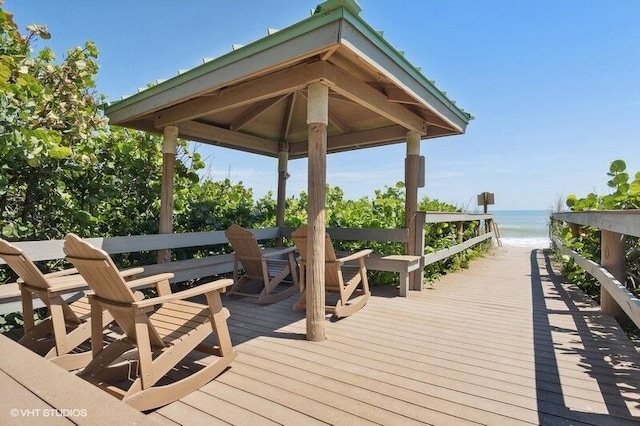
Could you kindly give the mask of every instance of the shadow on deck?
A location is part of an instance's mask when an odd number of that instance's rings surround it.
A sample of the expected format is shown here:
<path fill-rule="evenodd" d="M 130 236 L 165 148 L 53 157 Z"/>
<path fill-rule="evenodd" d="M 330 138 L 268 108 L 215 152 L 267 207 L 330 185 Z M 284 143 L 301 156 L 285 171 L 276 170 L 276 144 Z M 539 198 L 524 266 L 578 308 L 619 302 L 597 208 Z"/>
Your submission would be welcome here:
<path fill-rule="evenodd" d="M 536 362 L 536 389 L 539 407 L 544 407 L 546 392 L 557 394 L 560 402 L 563 398 L 562 379 L 558 366 L 556 353 L 577 355 L 581 358 L 577 365 L 593 378 L 602 396 L 602 401 L 608 414 L 591 413 L 575 410 L 565 406 L 565 412 L 557 413 L 563 417 L 594 424 L 621 424 L 620 419 L 634 418 L 631 411 L 633 407 L 636 422 L 640 421 L 637 410 L 640 405 L 637 359 L 638 355 L 633 345 L 620 329 L 616 321 L 611 317 L 602 315 L 597 305 L 576 287 L 563 283 L 562 279 L 554 270 L 548 254 L 533 250 L 531 254 L 531 283 L 533 299 L 533 320 L 535 325 L 534 342 Z M 574 327 L 565 328 L 555 323 L 554 318 L 565 316 Z M 554 333 L 572 337 L 569 342 L 560 344 L 554 341 Z M 548 424 L 550 420 L 542 408 L 539 416 L 540 424 Z M 549 371 L 546 367 L 555 363 L 555 367 Z"/>

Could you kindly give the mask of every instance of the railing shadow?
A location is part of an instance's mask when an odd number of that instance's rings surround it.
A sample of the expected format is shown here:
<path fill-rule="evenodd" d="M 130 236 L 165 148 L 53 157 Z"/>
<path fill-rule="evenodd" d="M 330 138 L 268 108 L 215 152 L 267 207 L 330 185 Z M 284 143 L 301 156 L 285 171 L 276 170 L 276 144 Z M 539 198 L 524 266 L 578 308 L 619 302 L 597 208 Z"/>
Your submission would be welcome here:
<path fill-rule="evenodd" d="M 555 273 L 548 254 L 533 250 L 530 255 L 531 269 L 531 283 L 534 330 L 534 346 L 536 389 L 540 424 L 566 424 L 558 420 L 564 418 L 569 425 L 574 421 L 600 425 L 640 424 L 640 418 L 632 416 L 627 405 L 628 401 L 639 406 L 640 401 L 626 397 L 622 394 L 622 389 L 632 394 L 639 392 L 640 370 L 636 365 L 637 357 L 632 357 L 636 352 L 630 342 L 619 330 L 613 319 L 604 318 L 600 312 L 581 311 L 575 301 L 583 300 L 586 304 L 585 296 L 577 289 L 562 285 L 562 278 Z M 596 382 L 608 415 L 575 410 L 568 407 L 564 398 L 561 376 L 556 353 L 579 354 L 581 360 L 579 364 Z M 550 315 L 570 315 L 575 325 L 575 330 L 552 326 Z M 575 344 L 568 347 L 562 347 L 554 341 L 552 333 L 560 333 L 575 337 Z M 562 301 L 566 308 L 557 310 L 549 309 L 547 302 L 554 299 Z M 548 406 L 549 393 L 554 394 L 555 402 L 565 406 L 561 413 L 555 408 Z M 543 256 L 541 265 L 538 258 L 539 254 Z"/>

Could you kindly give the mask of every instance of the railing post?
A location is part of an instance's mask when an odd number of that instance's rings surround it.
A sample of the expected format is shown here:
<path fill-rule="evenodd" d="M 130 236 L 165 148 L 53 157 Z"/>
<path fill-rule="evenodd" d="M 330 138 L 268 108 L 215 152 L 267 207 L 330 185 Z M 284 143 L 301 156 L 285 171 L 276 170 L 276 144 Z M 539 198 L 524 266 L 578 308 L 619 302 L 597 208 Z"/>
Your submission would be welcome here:
<path fill-rule="evenodd" d="M 579 225 L 574 223 L 568 223 L 568 225 L 570 229 L 572 237 L 575 238 L 579 237 Z"/>
<path fill-rule="evenodd" d="M 464 235 L 464 222 L 456 222 L 457 237 L 457 241 L 458 243 L 462 243 Z"/>
<path fill-rule="evenodd" d="M 425 217 L 426 213 L 421 211 L 417 211 L 414 217 L 415 234 L 413 234 L 414 238 L 412 242 L 409 243 L 413 245 L 413 254 L 422 257 L 420 262 L 421 266 L 418 270 L 411 272 L 409 277 L 410 283 L 410 288 L 421 292 L 424 279 L 424 258 L 425 236 L 425 232 L 424 228 L 425 224 Z"/>
<path fill-rule="evenodd" d="M 288 171 L 289 145 L 287 142 L 281 142 L 278 159 L 278 183 L 277 196 L 276 219 L 276 226 L 281 230 L 284 226 L 285 221 L 286 199 L 286 182 L 289 177 Z M 276 241 L 276 246 L 282 247 L 284 238 L 281 235 Z"/>
<path fill-rule="evenodd" d="M 601 229 L 601 265 L 615 277 L 619 281 L 624 284 L 626 280 L 626 276 L 625 265 L 626 261 L 625 244 L 625 235 Z M 623 311 L 613 297 L 607 292 L 605 288 L 601 285 L 600 299 L 601 311 L 606 314 L 616 317 L 623 315 Z"/>

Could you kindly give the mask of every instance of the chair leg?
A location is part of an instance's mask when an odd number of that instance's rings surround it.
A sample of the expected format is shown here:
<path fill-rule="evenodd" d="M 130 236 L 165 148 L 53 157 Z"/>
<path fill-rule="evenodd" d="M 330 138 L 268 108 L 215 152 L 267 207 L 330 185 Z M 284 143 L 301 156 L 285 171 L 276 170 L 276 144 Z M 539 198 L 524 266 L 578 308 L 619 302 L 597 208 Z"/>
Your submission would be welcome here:
<path fill-rule="evenodd" d="M 49 307 L 52 320 L 53 329 L 56 345 L 56 355 L 59 356 L 68 353 L 73 348 L 67 342 L 67 331 L 63 304 L 65 303 L 60 296 L 50 298 L 50 302 Z"/>
<path fill-rule="evenodd" d="M 45 337 L 52 334 L 53 329 L 51 321 L 51 318 L 47 318 L 37 325 L 25 330 L 24 336 L 19 339 L 17 342 L 35 352 L 40 352 L 44 350 L 49 350 L 55 343 L 50 339 L 45 342 L 41 340 Z"/>
<path fill-rule="evenodd" d="M 301 311 L 306 309 L 306 294 L 305 269 L 304 265 L 300 265 L 300 278 L 299 282 L 300 290 L 300 296 L 295 304 L 294 303 L 293 309 L 297 311 Z"/>
<path fill-rule="evenodd" d="M 217 338 L 219 348 L 220 356 L 225 356 L 233 352 L 232 344 L 228 328 L 227 321 L 230 315 L 228 310 L 223 307 L 221 300 L 220 293 L 217 291 L 205 294 L 211 315 L 211 326 Z"/>
<path fill-rule="evenodd" d="M 31 292 L 21 286 L 21 294 L 23 313 L 23 319 L 24 323 L 23 327 L 25 332 L 25 334 L 34 327 L 35 323 L 34 321 L 33 296 Z"/>
<path fill-rule="evenodd" d="M 127 351 L 131 350 L 135 346 L 130 343 L 121 339 L 110 344 L 93 357 L 92 361 L 84 368 L 80 375 L 85 376 L 103 377 L 104 375 L 100 373 L 107 368 L 110 364 Z"/>

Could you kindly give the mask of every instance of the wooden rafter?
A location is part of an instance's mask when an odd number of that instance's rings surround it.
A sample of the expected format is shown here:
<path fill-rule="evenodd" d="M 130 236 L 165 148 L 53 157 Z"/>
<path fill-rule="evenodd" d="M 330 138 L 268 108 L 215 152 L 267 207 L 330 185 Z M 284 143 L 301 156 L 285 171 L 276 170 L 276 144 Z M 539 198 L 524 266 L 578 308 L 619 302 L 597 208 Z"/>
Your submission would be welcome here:
<path fill-rule="evenodd" d="M 325 70 L 324 75 L 327 83 L 331 89 L 344 96 L 386 118 L 410 130 L 416 131 L 423 135 L 426 134 L 426 128 L 427 124 L 425 120 L 405 108 L 399 104 L 391 102 L 385 95 L 367 84 L 349 75 L 349 74 L 335 66 L 325 63 Z"/>
<path fill-rule="evenodd" d="M 273 156 L 277 156 L 278 152 L 278 143 L 262 138 L 233 131 L 208 124 L 193 121 L 181 123 L 179 128 L 181 137 L 197 140 L 212 144 L 217 144 L 242 149 L 249 151 Z"/>
<path fill-rule="evenodd" d="M 187 121 L 211 114 L 286 94 L 306 87 L 310 82 L 317 81 L 321 78 L 323 69 L 321 61 L 308 64 L 303 64 L 276 72 L 221 90 L 218 96 L 199 98 L 171 107 L 159 112 L 155 117 L 155 127 L 162 127 Z"/>
<path fill-rule="evenodd" d="M 293 117 L 294 110 L 297 98 L 299 92 L 296 91 L 291 94 L 288 100 L 288 104 L 285 110 L 285 114 L 283 118 L 283 121 L 280 134 L 280 140 L 287 141 L 292 121 Z"/>
<path fill-rule="evenodd" d="M 241 129 L 260 115 L 268 110 L 283 99 L 289 95 L 285 94 L 273 98 L 262 101 L 257 103 L 241 114 L 230 124 L 230 130 L 236 131 Z"/>
<path fill-rule="evenodd" d="M 342 151 L 363 146 L 369 146 L 382 145 L 402 140 L 405 138 L 407 131 L 404 127 L 397 125 L 393 125 L 387 127 L 350 133 L 329 137 L 327 147 L 329 151 Z M 307 147 L 305 143 L 290 144 L 290 153 L 291 157 L 300 157 L 307 154 Z"/>

